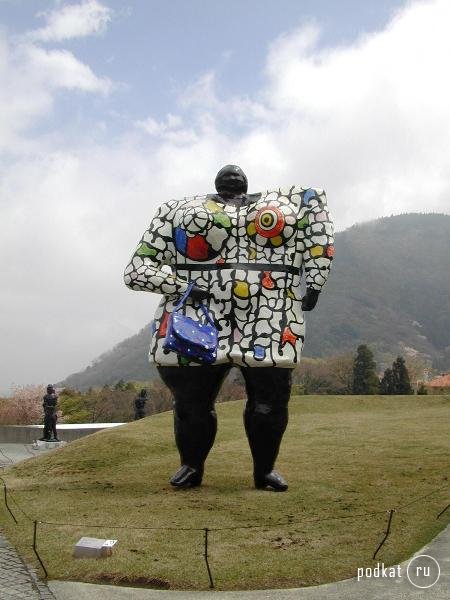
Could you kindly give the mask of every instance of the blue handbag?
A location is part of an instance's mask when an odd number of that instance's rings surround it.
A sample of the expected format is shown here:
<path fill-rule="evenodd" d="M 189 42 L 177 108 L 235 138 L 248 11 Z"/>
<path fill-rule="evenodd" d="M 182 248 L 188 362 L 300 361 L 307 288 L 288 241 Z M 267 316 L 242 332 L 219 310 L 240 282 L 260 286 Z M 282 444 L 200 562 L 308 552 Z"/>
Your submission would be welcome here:
<path fill-rule="evenodd" d="M 164 350 L 175 352 L 183 357 L 199 363 L 211 364 L 215 362 L 217 356 L 218 340 L 218 333 L 213 320 L 205 306 L 200 301 L 200 307 L 206 317 L 206 322 L 200 321 L 179 313 L 180 310 L 185 303 L 192 289 L 194 282 L 190 282 L 188 288 L 170 315 L 168 319 L 167 331 L 163 346 Z"/>

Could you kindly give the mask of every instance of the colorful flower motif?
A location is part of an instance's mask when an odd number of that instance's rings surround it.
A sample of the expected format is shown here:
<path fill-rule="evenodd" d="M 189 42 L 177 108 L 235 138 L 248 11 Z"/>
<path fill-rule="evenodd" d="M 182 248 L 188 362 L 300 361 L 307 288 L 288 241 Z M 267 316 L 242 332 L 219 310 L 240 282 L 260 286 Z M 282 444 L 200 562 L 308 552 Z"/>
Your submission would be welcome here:
<path fill-rule="evenodd" d="M 166 336 L 168 323 L 169 313 L 165 310 L 164 313 L 160 322 L 160 325 L 158 331 L 158 336 L 159 338 L 164 337 Z"/>
<path fill-rule="evenodd" d="M 269 205 L 266 204 L 261 207 L 255 206 L 255 211 L 250 211 L 247 217 L 247 224 L 246 231 L 250 238 L 260 247 L 272 248 L 281 246 L 294 235 L 295 231 L 297 218 L 292 204 L 284 197 L 271 200 Z"/>
<path fill-rule="evenodd" d="M 243 299 L 247 299 L 249 296 L 249 285 L 246 281 L 240 280 L 235 280 L 233 287 L 233 292 L 236 297 Z"/>
<path fill-rule="evenodd" d="M 308 214 L 307 214 L 297 221 L 297 225 L 298 229 L 305 229 L 308 225 L 309 223 Z"/>
<path fill-rule="evenodd" d="M 241 341 L 243 337 L 243 333 L 237 328 L 236 327 L 233 331 L 233 342 L 239 344 Z"/>
<path fill-rule="evenodd" d="M 191 259 L 200 261 L 204 260 L 208 260 L 209 254 L 209 246 L 204 237 L 204 236 L 198 234 L 191 238 L 188 238 L 187 243 L 186 252 L 186 256 Z"/>
<path fill-rule="evenodd" d="M 324 252 L 324 248 L 321 246 L 318 245 L 311 248 L 310 251 L 311 256 L 315 258 L 322 256 Z"/>
<path fill-rule="evenodd" d="M 260 209 L 255 216 L 255 228 L 258 234 L 266 238 L 272 238 L 278 236 L 283 230 L 285 223 L 285 219 L 283 214 L 276 206 L 271 206 Z"/>
<path fill-rule="evenodd" d="M 179 227 L 175 227 L 174 232 L 174 240 L 176 248 L 181 254 L 186 255 L 187 237 L 185 230 Z"/>
<path fill-rule="evenodd" d="M 305 191 L 303 195 L 303 203 L 304 205 L 308 205 L 311 199 L 315 197 L 316 195 L 316 190 L 310 188 Z"/>
<path fill-rule="evenodd" d="M 286 343 L 292 344 L 290 345 L 295 348 L 295 345 L 299 337 L 295 335 L 290 328 L 291 327 L 285 327 L 282 334 L 281 339 L 281 344 L 282 348 Z"/>
<path fill-rule="evenodd" d="M 204 207 L 209 211 L 213 213 L 223 211 L 223 208 L 213 200 L 211 199 L 207 199 L 203 204 Z"/>
<path fill-rule="evenodd" d="M 262 346 L 258 345 L 254 345 L 253 352 L 255 360 L 262 361 L 265 359 L 266 353 L 266 349 Z"/>
<path fill-rule="evenodd" d="M 271 276 L 271 272 L 269 271 L 264 271 L 263 274 L 262 282 L 262 286 L 267 289 L 274 289 L 275 287 L 275 283 L 272 278 Z"/>
<path fill-rule="evenodd" d="M 214 224 L 224 228 L 228 230 L 229 229 L 231 228 L 231 220 L 229 216 L 224 212 L 216 212 L 213 217 L 213 220 Z"/>
<path fill-rule="evenodd" d="M 149 246 L 146 242 L 142 242 L 138 248 L 136 252 L 138 256 L 147 256 L 151 258 L 155 257 L 156 256 L 158 251 L 154 248 Z"/>

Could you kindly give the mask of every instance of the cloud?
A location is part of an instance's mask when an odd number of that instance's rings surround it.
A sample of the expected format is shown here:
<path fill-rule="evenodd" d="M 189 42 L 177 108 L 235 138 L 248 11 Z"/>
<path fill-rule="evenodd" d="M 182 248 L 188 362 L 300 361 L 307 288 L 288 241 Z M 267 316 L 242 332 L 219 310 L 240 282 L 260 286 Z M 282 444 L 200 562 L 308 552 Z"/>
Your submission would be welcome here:
<path fill-rule="evenodd" d="M 79 92 L 107 99 L 116 86 L 66 50 L 45 49 L 26 38 L 15 44 L 0 34 L 0 137 L 5 145 L 0 146 L 0 259 L 5 289 L 0 300 L 0 336 L 4 350 L 1 384 L 55 381 L 86 365 L 91 359 L 150 321 L 159 296 L 129 291 L 122 283 L 122 270 L 157 206 L 169 198 L 211 191 L 215 174 L 223 164 L 238 163 L 247 171 L 251 190 L 296 183 L 326 188 L 333 217 L 340 228 L 381 215 L 411 211 L 449 212 L 450 174 L 447 143 L 450 138 L 450 82 L 445 75 L 450 61 L 449 2 L 438 0 L 408 4 L 384 29 L 338 47 L 326 46 L 319 25 L 312 23 L 286 33 L 271 43 L 267 54 L 264 85 L 260 89 L 224 98 L 219 77 L 212 69 L 184 89 L 178 103 L 164 119 L 128 117 L 123 133 L 97 138 L 94 130 L 69 143 L 62 131 L 38 134 L 36 128 L 52 115 L 62 89 L 75 100 Z M 106 133 L 111 124 L 105 112 Z"/>
<path fill-rule="evenodd" d="M 51 11 L 39 13 L 46 21 L 46 25 L 43 27 L 28 33 L 28 38 L 34 41 L 49 42 L 57 42 L 96 34 L 96 35 L 104 33 L 112 17 L 112 10 L 96 0 L 86 0 L 78 4 L 68 4 Z"/>
<path fill-rule="evenodd" d="M 183 126 L 183 120 L 180 115 L 167 114 L 165 122 L 161 121 L 159 122 L 153 118 L 149 117 L 143 120 L 138 120 L 134 122 L 134 126 L 150 136 L 159 138 L 164 141 L 173 143 L 177 145 L 182 144 L 192 144 L 198 140 L 198 136 L 192 127 L 188 128 Z"/>
<path fill-rule="evenodd" d="M 266 91 L 267 104 L 278 119 L 278 146 L 282 145 L 286 158 L 286 172 L 294 175 L 296 169 L 306 172 L 313 182 L 322 181 L 336 207 L 334 211 L 341 226 L 351 224 L 352 220 L 364 220 L 393 212 L 428 210 L 448 210 L 448 198 L 450 190 L 450 170 L 446 156 L 450 131 L 450 81 L 444 76 L 450 57 L 450 42 L 446 31 L 450 16 L 450 5 L 444 1 L 412 4 L 398 14 L 385 30 L 361 38 L 349 46 L 322 49 L 318 47 L 320 31 L 309 28 L 297 30 L 281 38 L 272 46 L 267 63 L 269 85 Z"/>
<path fill-rule="evenodd" d="M 37 74 L 36 79 L 51 88 L 57 88 L 74 89 L 87 92 L 107 94 L 112 88 L 112 84 L 110 80 L 106 78 L 101 78 L 95 75 L 89 66 L 81 62 L 70 52 L 66 50 L 47 50 L 31 45 L 24 49 L 25 59 L 27 62 L 27 69 Z"/>
<path fill-rule="evenodd" d="M 56 93 L 60 90 L 105 95 L 111 92 L 115 85 L 107 78 L 96 75 L 88 65 L 82 62 L 67 50 L 44 49 L 23 39 L 11 40 L 0 32 L 0 150 L 6 150 L 13 153 L 20 150 L 31 141 L 32 136 L 20 135 L 35 126 L 43 117 L 51 115 L 56 98 Z"/>

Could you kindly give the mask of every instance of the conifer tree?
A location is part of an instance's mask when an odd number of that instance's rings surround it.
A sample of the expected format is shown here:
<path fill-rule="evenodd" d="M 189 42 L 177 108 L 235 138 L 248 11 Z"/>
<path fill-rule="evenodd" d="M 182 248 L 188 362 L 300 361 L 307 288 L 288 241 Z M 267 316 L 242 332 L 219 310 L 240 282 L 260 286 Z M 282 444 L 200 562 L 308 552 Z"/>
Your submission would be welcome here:
<path fill-rule="evenodd" d="M 395 394 L 395 382 L 393 370 L 389 368 L 385 370 L 380 383 L 380 390 L 381 394 L 386 395 Z"/>
<path fill-rule="evenodd" d="M 379 380 L 375 372 L 376 364 L 374 360 L 373 354 L 367 345 L 360 345 L 357 349 L 357 353 L 354 360 L 353 371 L 353 394 L 367 395 L 379 393 Z"/>
<path fill-rule="evenodd" d="M 395 389 L 394 394 L 405 395 L 413 394 L 413 390 L 411 386 L 408 369 L 407 369 L 404 358 L 399 355 L 393 363 L 392 368 Z"/>
<path fill-rule="evenodd" d="M 398 356 L 396 360 L 393 362 L 392 367 L 385 370 L 384 375 L 380 383 L 381 394 L 403 395 L 413 394 L 413 390 L 410 383 L 409 374 L 403 357 Z"/>

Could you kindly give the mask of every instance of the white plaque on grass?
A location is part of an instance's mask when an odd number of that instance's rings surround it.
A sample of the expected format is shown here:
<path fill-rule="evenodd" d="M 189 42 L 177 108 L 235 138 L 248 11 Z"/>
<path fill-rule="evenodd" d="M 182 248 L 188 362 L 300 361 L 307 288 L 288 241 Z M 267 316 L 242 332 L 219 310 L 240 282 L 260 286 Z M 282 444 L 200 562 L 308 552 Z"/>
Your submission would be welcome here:
<path fill-rule="evenodd" d="M 117 540 L 108 539 L 102 539 L 87 537 L 82 537 L 75 546 L 74 551 L 74 558 L 101 558 L 111 556 L 113 547 L 117 542 Z"/>

